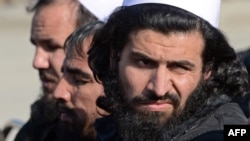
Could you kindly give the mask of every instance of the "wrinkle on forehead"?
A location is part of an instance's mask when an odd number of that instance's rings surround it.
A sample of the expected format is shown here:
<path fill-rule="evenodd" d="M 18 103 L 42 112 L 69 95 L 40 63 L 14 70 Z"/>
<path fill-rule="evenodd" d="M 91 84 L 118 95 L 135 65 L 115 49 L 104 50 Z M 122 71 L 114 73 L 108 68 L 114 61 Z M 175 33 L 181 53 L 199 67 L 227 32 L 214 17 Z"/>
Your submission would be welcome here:
<path fill-rule="evenodd" d="M 75 28 L 76 22 L 76 18 L 75 14 L 73 14 L 68 5 L 64 4 L 62 5 L 52 5 L 40 8 L 35 14 L 32 22 L 31 37 L 32 35 L 31 40 L 40 39 L 45 39 L 43 40 L 49 39 L 53 37 L 59 39 L 63 39 L 67 37 Z"/>
<path fill-rule="evenodd" d="M 183 57 L 187 58 L 192 59 L 194 54 L 199 54 L 200 58 L 203 50 L 204 43 L 203 39 L 200 33 L 196 31 L 185 33 L 180 33 L 182 32 L 177 33 L 173 32 L 167 35 L 165 35 L 159 32 L 154 31 L 149 29 L 144 29 L 146 30 L 140 30 L 137 32 L 132 33 L 130 36 L 130 41 L 127 45 L 132 47 L 131 49 L 135 51 L 140 52 L 148 56 L 153 59 L 158 60 L 163 60 L 167 58 L 169 59 L 170 52 L 172 57 L 176 56 Z"/>
<path fill-rule="evenodd" d="M 88 52 L 91 46 L 90 46 L 92 41 L 93 35 L 89 35 L 82 40 L 84 41 L 79 40 L 79 44 L 78 41 L 74 40 L 71 42 L 76 41 L 72 44 L 74 45 L 73 47 L 67 46 L 66 47 L 66 57 L 70 59 L 71 58 L 86 59 L 88 59 Z M 67 44 L 69 45 L 72 43 Z"/>

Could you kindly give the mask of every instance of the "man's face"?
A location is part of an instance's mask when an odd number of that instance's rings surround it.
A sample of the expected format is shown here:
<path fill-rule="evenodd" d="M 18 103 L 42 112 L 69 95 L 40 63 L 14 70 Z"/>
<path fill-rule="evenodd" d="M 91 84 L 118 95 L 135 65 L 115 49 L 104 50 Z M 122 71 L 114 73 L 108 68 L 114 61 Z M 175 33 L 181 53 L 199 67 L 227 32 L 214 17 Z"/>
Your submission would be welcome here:
<path fill-rule="evenodd" d="M 79 130 L 86 135 L 90 134 L 90 132 L 94 131 L 93 124 L 96 118 L 99 118 L 107 114 L 107 113 L 96 105 L 96 101 L 98 97 L 104 94 L 103 86 L 95 81 L 91 70 L 88 65 L 88 61 L 86 52 L 89 50 L 90 42 L 91 44 L 92 37 L 88 37 L 84 40 L 82 53 L 83 53 L 85 57 L 75 55 L 74 58 L 66 58 L 63 67 L 63 76 L 59 82 L 55 91 L 54 95 L 60 102 L 59 107 L 61 114 L 61 120 L 67 123 L 75 130 Z"/>
<path fill-rule="evenodd" d="M 160 123 L 166 122 L 171 116 L 180 114 L 184 108 L 187 100 L 196 89 L 202 79 L 206 79 L 208 76 L 202 74 L 202 60 L 201 56 L 204 44 L 202 37 L 198 32 L 185 33 L 173 33 L 166 35 L 150 30 L 141 30 L 130 35 L 130 41 L 124 48 L 121 54 L 121 59 L 119 63 L 119 82 L 121 87 L 124 100 L 133 110 L 143 115 L 147 120 L 147 116 L 158 114 L 158 119 Z"/>
<path fill-rule="evenodd" d="M 35 14 L 32 23 L 31 36 L 31 40 L 32 44 L 36 47 L 35 55 L 33 61 L 33 67 L 39 71 L 39 76 L 42 83 L 43 90 L 47 93 L 52 93 L 54 90 L 59 79 L 62 75 L 61 70 L 62 65 L 65 55 L 63 48 L 64 42 L 71 32 L 72 33 L 75 28 L 75 23 L 76 19 L 72 11 L 72 8 L 67 4 L 54 4 L 56 5 L 51 5 L 40 8 Z"/>

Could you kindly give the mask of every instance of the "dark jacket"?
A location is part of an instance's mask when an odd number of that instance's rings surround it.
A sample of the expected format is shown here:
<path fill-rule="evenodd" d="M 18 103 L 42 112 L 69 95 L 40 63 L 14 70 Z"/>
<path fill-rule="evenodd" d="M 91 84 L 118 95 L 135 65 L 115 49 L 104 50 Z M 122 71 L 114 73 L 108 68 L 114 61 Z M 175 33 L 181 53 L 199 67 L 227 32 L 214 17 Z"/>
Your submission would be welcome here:
<path fill-rule="evenodd" d="M 39 100 L 37 100 L 31 107 L 31 116 L 27 123 L 20 129 L 15 138 L 15 141 L 55 141 L 56 137 L 56 133 L 57 125 L 59 121 L 59 113 L 58 115 L 57 110 L 55 107 L 54 103 L 47 103 L 49 102 L 41 99 Z"/>
<path fill-rule="evenodd" d="M 208 115 L 198 120 L 192 127 L 192 128 L 187 129 L 185 133 L 173 140 L 178 141 L 192 141 L 190 140 L 197 141 L 203 141 L 207 140 L 218 141 L 224 141 L 224 132 L 223 134 L 224 125 L 242 125 L 246 124 L 247 120 L 247 119 L 242 111 L 238 105 L 239 104 L 233 103 L 228 103 L 221 106 L 212 112 Z"/>
<path fill-rule="evenodd" d="M 60 122 L 58 109 L 57 106 L 57 102 L 54 100 L 47 101 L 49 100 L 40 99 L 35 102 L 31 107 L 31 116 L 27 123 L 22 127 L 16 136 L 14 141 L 87 141 L 91 140 L 83 136 L 78 133 L 73 132 L 69 129 L 67 124 Z"/>
<path fill-rule="evenodd" d="M 95 126 L 97 133 L 96 141 L 115 141 L 116 135 L 115 135 L 116 133 L 114 129 L 115 129 L 114 122 L 114 118 L 111 114 L 110 116 L 107 116 L 96 120 L 95 122 Z"/>

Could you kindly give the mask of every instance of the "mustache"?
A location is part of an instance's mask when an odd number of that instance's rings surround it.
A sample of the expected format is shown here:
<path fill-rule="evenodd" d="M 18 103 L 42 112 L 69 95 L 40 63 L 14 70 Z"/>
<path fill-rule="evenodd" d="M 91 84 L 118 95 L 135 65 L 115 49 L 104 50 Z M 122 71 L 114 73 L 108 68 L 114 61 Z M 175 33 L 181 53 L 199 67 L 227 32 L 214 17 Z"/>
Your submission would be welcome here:
<path fill-rule="evenodd" d="M 72 121 L 71 125 L 74 131 L 80 135 L 81 133 L 82 135 L 82 131 L 86 124 L 88 119 L 87 120 L 87 115 L 86 111 L 82 110 L 84 109 L 75 108 L 71 108 L 67 106 L 63 100 L 58 100 L 58 107 L 59 111 L 64 113 L 68 115 L 69 115 L 72 120 Z"/>
<path fill-rule="evenodd" d="M 39 76 L 41 79 L 42 80 L 47 80 L 57 82 L 58 80 L 58 78 L 56 74 L 48 70 L 42 69 L 40 69 L 39 72 Z"/>
<path fill-rule="evenodd" d="M 157 101 L 171 101 L 171 102 L 175 108 L 180 104 L 180 99 L 178 95 L 173 93 L 166 93 L 165 95 L 161 96 L 160 97 L 155 94 L 155 92 L 149 91 L 148 92 L 141 94 L 140 95 L 135 97 L 134 99 L 133 97 L 132 103 L 136 104 L 139 103 L 147 103 Z"/>
<path fill-rule="evenodd" d="M 57 105 L 58 103 L 58 108 L 60 112 L 63 112 L 69 115 L 76 115 L 73 109 L 70 108 L 65 105 L 63 101 L 58 100 Z"/>

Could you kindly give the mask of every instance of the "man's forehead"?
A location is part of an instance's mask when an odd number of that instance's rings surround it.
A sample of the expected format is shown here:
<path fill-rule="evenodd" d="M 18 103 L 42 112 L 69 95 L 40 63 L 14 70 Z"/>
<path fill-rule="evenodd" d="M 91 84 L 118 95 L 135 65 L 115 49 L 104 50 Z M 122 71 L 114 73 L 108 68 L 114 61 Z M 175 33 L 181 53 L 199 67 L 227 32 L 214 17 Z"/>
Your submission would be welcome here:
<path fill-rule="evenodd" d="M 58 44 L 63 45 L 65 40 L 75 28 L 75 20 L 74 20 L 68 16 L 70 16 L 70 14 L 62 14 L 66 12 L 65 11 L 61 11 L 61 13 L 57 12 L 53 12 L 57 10 L 52 9 L 53 7 L 49 6 L 51 7 L 45 7 L 36 12 L 32 22 L 31 35 L 31 39 L 34 43 L 35 40 L 37 42 L 41 40 L 48 41 L 50 40 L 56 44 Z"/>
<path fill-rule="evenodd" d="M 74 25 L 75 27 L 76 19 L 76 10 L 73 10 L 71 7 L 73 6 L 70 6 L 66 3 L 62 4 L 53 4 L 46 6 L 44 6 L 40 8 L 36 11 L 34 16 L 33 19 L 33 24 L 53 26 L 55 25 L 60 26 L 60 24 L 67 25 Z"/>
<path fill-rule="evenodd" d="M 58 46 L 63 46 L 64 43 L 63 40 L 58 40 L 60 39 L 56 37 L 56 34 L 51 33 L 54 31 L 49 31 L 44 29 L 46 28 L 42 25 L 41 25 L 34 27 L 32 25 L 32 28 L 30 40 L 32 43 L 36 45 L 37 44 L 43 45 Z"/>
<path fill-rule="evenodd" d="M 92 72 L 88 65 L 88 63 L 86 59 L 79 58 L 76 58 L 72 59 L 65 59 L 64 63 L 62 67 L 63 71 L 63 73 L 66 73 L 78 75 L 85 75 L 83 76 L 87 77 L 91 78 L 92 76 Z"/>
<path fill-rule="evenodd" d="M 79 41 L 79 42 L 75 40 L 73 40 L 70 44 L 69 42 L 66 46 L 66 57 L 69 59 L 88 59 L 88 52 L 91 46 L 91 42 L 92 42 L 93 35 L 89 35 L 82 40 L 84 41 Z"/>
<path fill-rule="evenodd" d="M 127 43 L 131 43 L 133 41 L 137 41 L 137 38 L 140 33 L 140 37 L 141 35 L 145 35 L 145 37 L 154 37 L 156 35 L 160 35 L 167 38 L 176 37 L 195 37 L 196 40 L 199 41 L 199 45 L 200 43 L 202 48 L 203 47 L 205 43 L 205 41 L 204 37 L 201 32 L 202 31 L 197 30 L 193 29 L 195 30 L 185 31 L 171 31 L 166 33 L 157 31 L 150 29 L 141 29 L 139 30 L 135 30 L 130 32 L 132 33 L 128 34 L 128 39 Z M 144 33 L 146 32 L 147 34 Z M 165 41 L 164 39 L 163 42 Z M 142 33 L 144 34 L 141 34 Z"/>
<path fill-rule="evenodd" d="M 171 32 L 167 35 L 162 33 L 151 30 L 145 29 L 147 30 L 141 30 L 132 34 L 130 40 L 126 46 L 125 47 L 127 51 L 131 57 L 139 58 L 144 58 L 161 61 L 167 60 L 170 61 L 177 61 L 186 60 L 186 59 L 192 62 L 193 61 L 201 57 L 202 52 L 204 48 L 204 40 L 200 33 L 197 31 L 187 32 Z M 173 56 L 175 56 L 180 56 L 177 58 Z"/>
<path fill-rule="evenodd" d="M 86 59 L 78 56 L 77 55 L 70 58 L 68 58 L 66 57 L 64 61 L 63 66 L 65 68 L 78 68 L 82 70 L 86 67 L 88 67 L 88 63 Z"/>

